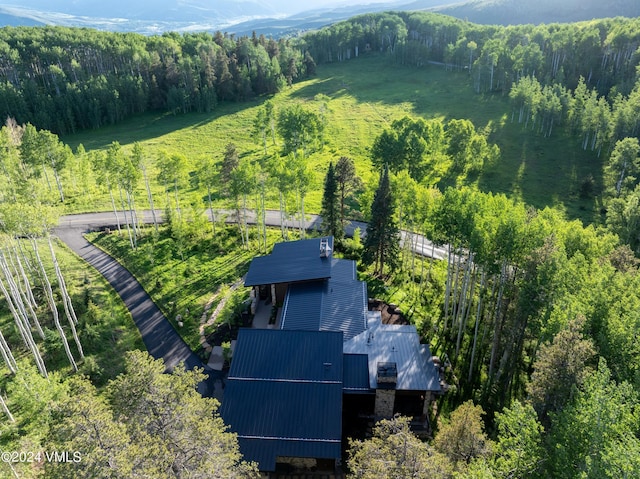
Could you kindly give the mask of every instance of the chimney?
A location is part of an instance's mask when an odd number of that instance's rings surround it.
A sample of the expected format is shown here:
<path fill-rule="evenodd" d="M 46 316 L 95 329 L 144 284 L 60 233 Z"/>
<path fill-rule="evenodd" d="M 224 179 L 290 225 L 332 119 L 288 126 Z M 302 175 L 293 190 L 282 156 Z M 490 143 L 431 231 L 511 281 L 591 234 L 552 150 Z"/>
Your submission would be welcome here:
<path fill-rule="evenodd" d="M 377 362 L 377 386 L 375 400 L 374 413 L 376 417 L 389 418 L 393 416 L 394 411 L 397 380 L 397 367 L 396 363 L 388 362 Z"/>
<path fill-rule="evenodd" d="M 327 258 L 331 256 L 331 248 L 329 245 L 329 239 L 327 238 L 322 238 L 320 244 L 320 257 L 323 258 Z"/>

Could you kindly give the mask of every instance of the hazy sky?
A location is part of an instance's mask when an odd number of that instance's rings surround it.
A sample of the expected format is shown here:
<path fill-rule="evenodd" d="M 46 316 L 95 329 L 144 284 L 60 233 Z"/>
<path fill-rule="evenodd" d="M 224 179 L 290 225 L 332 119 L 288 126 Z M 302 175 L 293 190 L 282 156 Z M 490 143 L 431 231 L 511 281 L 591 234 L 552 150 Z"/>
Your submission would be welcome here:
<path fill-rule="evenodd" d="M 224 6 L 225 3 L 241 3 L 245 1 L 252 1 L 256 3 L 271 7 L 278 12 L 285 13 L 293 13 L 323 7 L 341 6 L 358 4 L 381 3 L 391 3 L 399 0 L 164 0 L 156 2 L 152 0 L 131 0 L 125 3 L 132 11 L 141 10 L 147 10 L 156 3 L 179 8 L 180 4 L 209 7 Z M 0 0 L 0 4 L 6 4 L 59 12 L 90 15 L 95 11 L 109 11 L 109 7 L 121 7 L 123 1 L 105 2 L 101 0 Z M 113 13 L 125 13 L 116 8 Z"/>
<path fill-rule="evenodd" d="M 264 3 L 273 6 L 277 11 L 281 11 L 285 13 L 292 13 L 324 7 L 330 7 L 350 5 L 360 4 L 383 3 L 394 3 L 394 0 L 313 0 L 304 0 L 300 1 L 284 0 L 263 0 Z M 408 3 L 411 0 L 407 0 Z"/>

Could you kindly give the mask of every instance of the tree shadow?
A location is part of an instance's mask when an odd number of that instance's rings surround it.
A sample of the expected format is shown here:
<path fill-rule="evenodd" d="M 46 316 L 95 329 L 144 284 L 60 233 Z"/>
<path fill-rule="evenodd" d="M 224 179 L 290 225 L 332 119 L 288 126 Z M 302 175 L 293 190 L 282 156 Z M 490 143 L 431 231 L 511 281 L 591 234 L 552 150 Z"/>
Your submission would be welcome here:
<path fill-rule="evenodd" d="M 236 114 L 246 109 L 260 105 L 270 97 L 264 96 L 241 102 L 225 102 L 218 105 L 214 111 L 203 113 L 195 113 L 173 114 L 166 112 L 149 112 L 131 117 L 115 125 L 106 126 L 96 130 L 87 130 L 71 135 L 64 136 L 60 139 L 74 150 L 81 144 L 88 150 L 107 148 L 114 140 L 123 145 L 153 139 L 182 129 L 196 129 L 212 122 L 224 116 Z"/>

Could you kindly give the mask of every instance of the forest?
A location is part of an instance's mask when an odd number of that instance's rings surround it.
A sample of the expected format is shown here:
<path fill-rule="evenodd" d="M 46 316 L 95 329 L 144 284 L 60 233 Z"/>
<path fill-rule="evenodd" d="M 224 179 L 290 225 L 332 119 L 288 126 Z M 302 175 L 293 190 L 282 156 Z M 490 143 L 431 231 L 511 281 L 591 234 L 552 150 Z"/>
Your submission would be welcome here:
<path fill-rule="evenodd" d="M 0 348 L 4 362 L 0 397 L 8 422 L 2 428 L 2 450 L 57 445 L 91 451 L 86 467 L 100 468 L 98 445 L 108 439 L 113 477 L 132 477 L 151 463 L 141 460 L 128 470 L 123 464 L 151 437 L 160 477 L 177 477 L 182 463 L 169 463 L 176 450 L 165 447 L 155 432 L 168 421 L 189 425 L 193 416 L 162 410 L 140 425 L 126 416 L 127 403 L 148 414 L 158 408 L 149 395 L 126 395 L 140 380 L 135 370 L 157 371 L 158 366 L 121 350 L 141 348 L 138 340 L 113 336 L 107 316 L 118 317 L 117 331 L 135 330 L 124 312 L 108 315 L 116 307 L 96 278 L 83 277 L 66 252 L 48 238 L 60 212 L 110 210 L 118 220 L 117 233 L 94 239 L 129 266 L 169 316 L 188 307 L 201 312 L 212 287 L 233 282 L 253 255 L 266 252 L 276 237 L 286 240 L 306 235 L 299 222 L 309 213 L 321 213 L 338 239 L 348 218 L 365 219 L 375 226 L 365 240 L 341 238 L 340 253 L 360 260 L 359 276 L 369 282 L 370 296 L 399 304 L 435 353 L 446 360 L 449 391 L 438 403 L 433 442 L 415 442 L 402 421 L 378 424 L 370 441 L 352 442 L 347 463 L 354 477 L 436 476 L 461 478 L 524 477 L 632 477 L 640 468 L 640 143 L 640 27 L 638 19 L 611 19 L 563 25 L 486 27 L 426 13 L 363 15 L 290 41 L 197 34 L 146 37 L 68 29 L 2 29 L 3 116 L 10 117 L 0 131 L 0 198 L 2 314 Z M 535 208 L 512 192 L 491 191 L 476 181 L 486 171 L 508 163 L 505 134 L 544 146 L 562 143 L 567 150 L 594 160 L 589 175 L 574 175 L 575 195 L 592 202 L 598 213 L 590 225 L 569 217 L 554 205 Z M 401 103 L 365 101 L 328 76 L 315 83 L 305 77 L 346 69 L 356 76 L 370 67 L 402 77 L 392 87 L 409 96 L 417 77 L 428 86 L 441 74 L 469 90 L 461 109 L 500 108 L 501 127 L 449 115 L 419 115 Z M 172 126 L 190 115 L 213 129 L 181 128 L 174 135 L 131 134 L 114 139 L 151 111 L 166 113 Z M 226 435 L 215 444 L 228 469 L 251 477 L 252 467 L 242 463 Z M 74 477 L 69 465 L 47 465 L 43 471 L 20 465 L 13 472 L 16 477 Z M 179 387 L 158 381 L 156 388 L 178 387 L 185 401 L 206 412 L 216 410 L 187 393 L 198 378 L 178 373 Z M 408 248 L 427 237 L 447 250 L 445 261 L 417 257 Z M 84 435 L 67 419 L 76 415 L 104 428 L 105 436 Z M 138 219 L 142 209 L 164 208 L 167 224 L 145 225 Z M 265 228 L 264 211 L 274 208 L 289 224 L 274 232 Z M 205 208 L 226 208 L 235 225 L 205 215 Z M 183 329 L 187 344 L 197 344 L 197 322 Z M 115 135 L 87 150 L 78 139 Z M 119 351 L 117 368 L 104 348 L 105 339 Z M 372 242 L 397 237 L 398 230 L 406 231 L 405 244 Z M 561 168 L 564 158 L 551 153 L 548 161 Z M 36 419 L 49 404 L 56 404 L 52 414 Z M 192 471 L 207 471 L 205 464 L 188 463 Z M 177 435 L 175 445 L 199 437 Z M 420 453 L 407 458 L 407 444 Z M 367 92 L 371 99 L 390 90 Z M 77 369 L 93 383 L 78 379 Z"/>
<path fill-rule="evenodd" d="M 58 134 L 70 133 L 83 129 L 95 129 L 150 110 L 177 113 L 213 111 L 219 101 L 241 101 L 263 94 L 271 94 L 300 77 L 313 74 L 315 65 L 310 57 L 306 57 L 287 40 L 267 39 L 263 36 L 250 38 L 244 37 L 237 38 L 218 32 L 214 35 L 199 33 L 183 35 L 170 33 L 160 36 L 148 37 L 132 33 L 118 34 L 85 29 L 4 27 L 0 31 L 0 95 L 3 99 L 0 114 L 2 118 L 12 117 L 21 124 L 29 122 Z"/>

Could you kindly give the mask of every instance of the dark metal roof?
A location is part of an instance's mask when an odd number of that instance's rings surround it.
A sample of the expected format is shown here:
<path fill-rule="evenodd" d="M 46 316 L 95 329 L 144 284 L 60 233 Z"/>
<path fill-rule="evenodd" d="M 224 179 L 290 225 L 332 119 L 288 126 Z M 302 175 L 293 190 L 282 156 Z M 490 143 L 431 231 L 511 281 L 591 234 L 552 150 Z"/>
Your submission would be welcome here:
<path fill-rule="evenodd" d="M 241 452 L 245 460 L 258 462 L 260 471 L 273 470 L 277 456 L 308 457 L 336 459 L 341 456 L 342 384 L 327 384 L 287 382 L 253 381 L 232 380 L 227 382 L 222 409 L 222 417 L 230 426 L 231 431 L 238 434 Z M 251 445 L 248 450 L 243 447 L 246 441 Z"/>
<path fill-rule="evenodd" d="M 276 468 L 276 456 L 296 457 L 324 458 L 335 459 L 340 458 L 340 443 L 308 442 L 302 446 L 299 441 L 294 439 L 273 441 L 268 443 L 262 439 L 250 439 L 238 437 L 238 441 L 240 448 L 245 458 L 250 457 L 258 464 L 261 471 L 274 471 Z M 300 454 L 304 451 L 304 455 Z"/>
<path fill-rule="evenodd" d="M 274 470 L 277 456 L 309 457 L 337 459 L 341 453 L 341 421 L 343 365 L 341 332 L 323 332 L 241 329 L 238 338 L 221 408 L 221 414 L 225 422 L 238 437 L 241 452 L 246 460 L 258 462 L 260 469 L 265 471 Z"/>
<path fill-rule="evenodd" d="M 332 258 L 332 272 L 331 277 L 336 280 L 345 281 L 352 281 L 357 279 L 356 272 L 356 263 L 355 261 L 337 258 Z"/>
<path fill-rule="evenodd" d="M 314 282 L 291 284 L 289 286 L 283 307 L 281 324 L 281 328 L 289 330 L 316 331 L 320 331 L 324 292 L 327 284 L 323 281 L 316 281 Z"/>
<path fill-rule="evenodd" d="M 322 238 L 314 238 L 305 240 L 277 243 L 270 255 L 254 258 L 251 263 L 245 279 L 245 286 L 251 286 L 314 280 L 329 278 L 331 274 L 332 257 L 320 257 L 320 247 Z M 333 249 L 333 237 L 328 237 L 329 248 Z"/>
<path fill-rule="evenodd" d="M 343 391 L 350 394 L 367 393 L 372 391 L 369 386 L 369 379 L 368 356 L 365 354 L 343 354 Z"/>
<path fill-rule="evenodd" d="M 359 334 L 366 329 L 367 294 L 366 282 L 354 281 L 346 283 L 330 280 L 327 282 L 324 292 L 322 307 L 321 330 L 328 331 L 342 331 L 344 334 L 344 340 L 346 341 Z"/>
<path fill-rule="evenodd" d="M 293 284 L 289 286 L 283 309 L 282 329 L 293 330 L 318 331 L 343 331 L 345 341 L 361 333 L 366 328 L 367 294 L 366 283 L 355 280 L 355 262 L 348 260 L 333 259 L 331 278 L 325 281 L 321 281 Z"/>
<path fill-rule="evenodd" d="M 342 332 L 285 331 L 269 329 L 244 329 L 240 329 L 229 374 L 229 379 L 238 378 L 278 379 L 318 381 L 342 381 Z"/>

